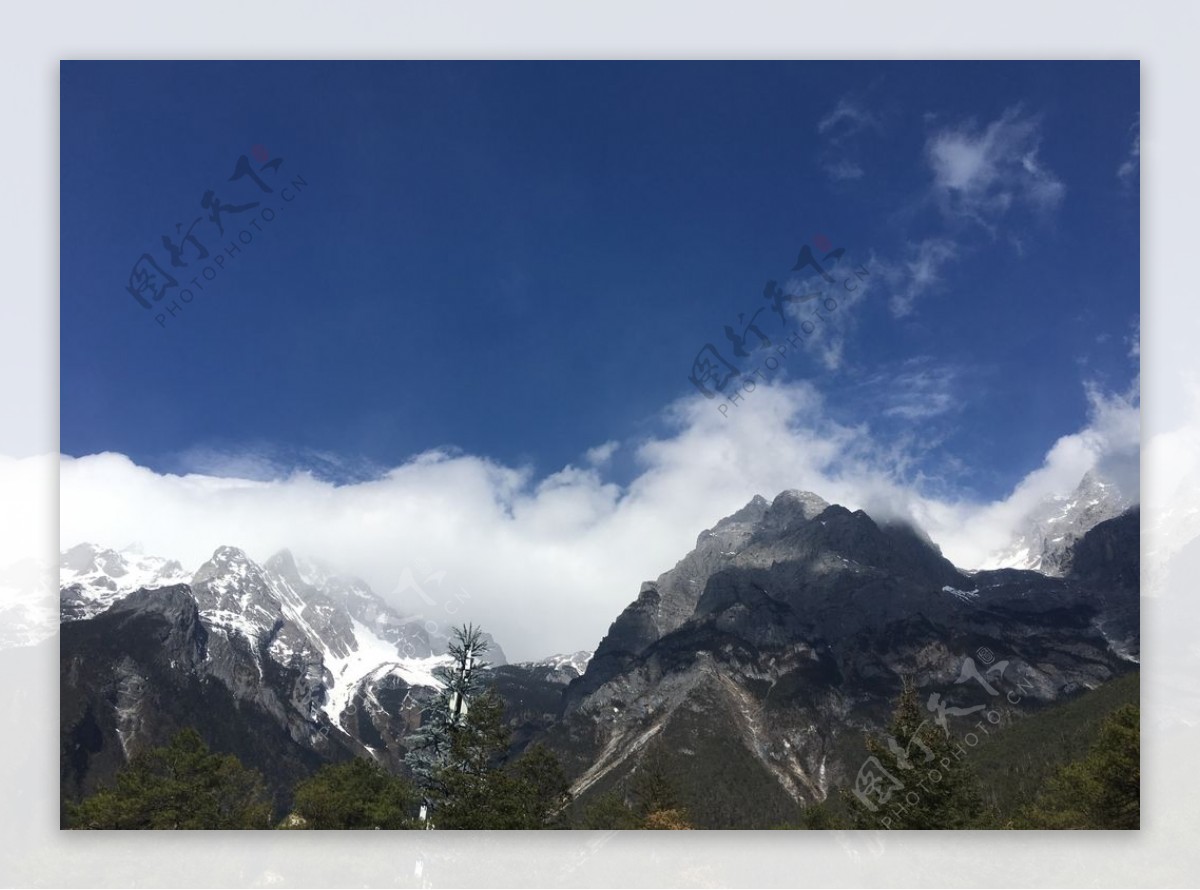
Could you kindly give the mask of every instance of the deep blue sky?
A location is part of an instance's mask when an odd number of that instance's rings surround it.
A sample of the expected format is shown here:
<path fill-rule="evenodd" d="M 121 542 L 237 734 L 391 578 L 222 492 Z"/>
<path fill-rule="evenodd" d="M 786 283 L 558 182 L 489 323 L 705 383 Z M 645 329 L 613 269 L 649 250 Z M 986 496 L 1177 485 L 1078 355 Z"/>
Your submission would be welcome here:
<path fill-rule="evenodd" d="M 1122 389 L 1132 378 L 1128 339 L 1138 312 L 1138 193 L 1115 173 L 1128 154 L 1139 107 L 1138 64 L 1114 63 L 71 63 L 61 68 L 61 450 L 73 455 L 115 450 L 163 472 L 194 469 L 196 449 L 263 450 L 304 463 L 317 453 L 364 466 L 390 467 L 427 448 L 444 445 L 551 472 L 600 442 L 661 432 L 661 408 L 693 390 L 686 377 L 696 350 L 744 311 L 759 308 L 764 281 L 786 276 L 800 247 L 821 233 L 855 257 L 900 266 L 911 245 L 932 237 L 952 239 L 959 253 L 907 317 L 894 316 L 882 285 L 856 308 L 841 367 L 829 370 L 810 357 L 790 363 L 790 374 L 817 382 L 840 420 L 869 423 L 882 435 L 928 435 L 942 443 L 927 456 L 929 473 L 952 458 L 973 469 L 965 483 L 983 497 L 1001 494 L 1037 464 L 1055 439 L 1085 423 L 1084 379 Z M 200 215 L 206 189 L 233 205 L 265 197 L 247 180 L 228 182 L 237 158 L 258 145 L 283 162 L 271 184 L 302 177 L 308 186 L 163 330 L 124 288 L 143 251 L 171 271 L 160 237 Z M 925 147 L 936 132 L 961 127 L 976 135 L 1011 111 L 1036 125 L 1037 161 L 1064 186 L 1064 198 L 1046 213 L 1017 207 L 979 223 L 949 218 L 929 197 L 932 178 Z M 908 424 L 878 411 L 878 383 L 904 368 L 951 369 L 953 412 Z M 836 146 L 817 127 L 845 100 L 871 121 Z M 214 255 L 241 228 L 229 214 L 225 239 L 206 218 L 194 231 Z M 825 167 L 845 155 L 864 172 L 858 179 L 832 179 Z"/>

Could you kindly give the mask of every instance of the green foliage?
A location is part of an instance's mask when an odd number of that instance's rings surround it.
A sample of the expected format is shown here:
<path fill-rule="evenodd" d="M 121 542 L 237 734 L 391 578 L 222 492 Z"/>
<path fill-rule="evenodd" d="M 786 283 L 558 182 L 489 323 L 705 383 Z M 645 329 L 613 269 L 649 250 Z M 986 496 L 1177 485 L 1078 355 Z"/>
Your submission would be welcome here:
<path fill-rule="evenodd" d="M 489 647 L 482 635 L 482 628 L 469 624 L 454 629 L 452 639 L 447 648 L 453 659 L 453 665 L 436 667 L 434 674 L 443 686 L 424 715 L 421 727 L 412 737 L 406 761 L 428 801 L 445 792 L 440 786 L 440 775 L 451 758 L 457 731 L 466 722 L 477 697 L 483 692 L 481 672 L 488 664 L 481 659 Z"/>
<path fill-rule="evenodd" d="M 390 774 L 373 762 L 363 758 L 358 758 L 347 763 L 325 766 L 315 775 L 297 786 L 293 812 L 302 819 L 298 826 L 313 829 L 405 829 L 415 827 L 414 815 L 418 804 L 416 792 L 405 779 Z"/>
<path fill-rule="evenodd" d="M 211 753 L 196 730 L 187 729 L 178 733 L 166 747 L 155 748 L 135 756 L 117 776 L 115 787 L 101 790 L 76 805 L 68 805 L 68 820 L 71 827 L 82 829 L 264 829 L 270 827 L 272 811 L 262 778 L 257 772 L 244 768 L 235 756 Z"/>
<path fill-rule="evenodd" d="M 503 723 L 503 701 L 490 690 L 474 700 L 464 721 L 452 730 L 452 740 L 446 764 L 435 777 L 433 796 L 433 820 L 435 827 L 445 829 L 537 829 L 562 827 L 563 814 L 570 799 L 567 779 L 556 757 L 542 745 L 535 745 L 514 763 L 506 766 L 504 760 L 509 742 L 509 733 Z"/>
<path fill-rule="evenodd" d="M 539 823 L 535 827 L 566 828 L 566 811 L 571 799 L 567 777 L 557 757 L 547 748 L 539 743 L 527 749 L 511 768 L 510 772 L 516 784 L 516 790 L 520 796 L 522 819 L 528 823 Z"/>
<path fill-rule="evenodd" d="M 632 804 L 626 802 L 625 795 L 615 791 L 596 798 L 581 815 L 579 828 L 618 830 L 623 829 L 682 830 L 692 828 L 687 810 L 681 803 L 678 785 L 669 770 L 669 759 L 664 745 L 656 741 L 648 751 L 637 768 L 631 784 Z"/>
<path fill-rule="evenodd" d="M 1098 738 L 1105 720 L 1123 705 L 1137 705 L 1141 691 L 1138 672 L 1132 672 L 1067 700 L 1042 709 L 1022 703 L 1016 709 L 1016 719 L 998 731 L 993 730 L 972 753 L 972 761 L 989 796 L 1006 821 L 1013 819 L 1039 796 L 1062 767 L 1085 756 Z"/>
<path fill-rule="evenodd" d="M 619 792 L 613 791 L 598 797 L 585 809 L 579 821 L 579 828 L 590 830 L 617 830 L 638 829 L 642 827 L 642 820 L 626 803 L 623 795 Z"/>
<path fill-rule="evenodd" d="M 807 830 L 839 830 L 851 827 L 850 822 L 844 811 L 844 808 L 838 808 L 836 801 L 828 800 L 822 802 L 809 805 L 804 810 L 800 820 L 800 828 Z"/>
<path fill-rule="evenodd" d="M 1014 820 L 1013 827 L 1049 829 L 1137 829 L 1140 824 L 1140 713 L 1137 706 L 1128 703 L 1116 711 L 1101 726 L 1099 737 L 1086 756 L 1063 767 L 1051 780 L 1041 795 Z"/>
<path fill-rule="evenodd" d="M 678 790 L 675 783 L 669 774 L 667 753 L 662 745 L 655 743 L 649 749 L 639 765 L 632 782 L 632 793 L 635 811 L 643 820 L 653 813 L 671 810 L 681 810 Z"/>
<path fill-rule="evenodd" d="M 843 791 L 851 825 L 855 828 L 928 829 L 962 829 L 987 827 L 994 822 L 994 813 L 985 806 L 978 779 L 962 745 L 933 722 L 927 719 L 913 684 L 906 681 L 885 738 L 867 737 L 866 744 L 868 755 L 877 758 L 878 765 L 904 787 L 890 791 L 890 797 L 884 802 L 881 795 L 867 794 L 878 809 L 874 813 L 849 791 Z M 893 787 L 889 778 L 884 785 L 885 792 Z"/>

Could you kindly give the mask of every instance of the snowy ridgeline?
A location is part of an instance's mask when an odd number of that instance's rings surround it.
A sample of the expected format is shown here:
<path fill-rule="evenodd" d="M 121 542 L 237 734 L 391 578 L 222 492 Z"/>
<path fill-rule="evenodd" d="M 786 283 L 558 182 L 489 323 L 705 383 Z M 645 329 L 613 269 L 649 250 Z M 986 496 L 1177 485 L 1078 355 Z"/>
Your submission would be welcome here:
<path fill-rule="evenodd" d="M 105 612 L 137 590 L 187 585 L 195 599 L 200 619 L 211 632 L 244 638 L 255 653 L 263 649 L 278 664 L 302 668 L 312 681 L 325 687 L 318 709 L 336 724 L 358 692 L 370 702 L 373 688 L 390 675 L 412 686 L 438 688 L 437 667 L 450 664 L 445 633 L 431 633 L 421 616 L 402 616 L 360 579 L 334 574 L 319 566 L 297 560 L 285 549 L 260 565 L 238 548 L 222 546 L 195 572 L 186 571 L 179 562 L 130 550 L 116 551 L 84 543 L 63 552 L 60 565 L 60 609 L 62 621 L 86 620 Z M 570 676 L 583 673 L 592 653 L 584 651 L 526 663 Z M 489 637 L 488 662 L 505 664 L 504 651 Z"/>

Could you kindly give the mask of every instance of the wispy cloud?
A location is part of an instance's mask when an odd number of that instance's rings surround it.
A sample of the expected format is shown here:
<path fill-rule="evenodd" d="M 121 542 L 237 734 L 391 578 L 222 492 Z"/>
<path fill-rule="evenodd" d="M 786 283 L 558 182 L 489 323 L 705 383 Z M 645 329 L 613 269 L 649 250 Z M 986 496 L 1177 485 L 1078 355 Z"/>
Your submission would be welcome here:
<path fill-rule="evenodd" d="M 829 177 L 836 181 L 852 180 L 862 178 L 865 172 L 860 164 L 845 158 L 824 161 L 823 168 Z"/>
<path fill-rule="evenodd" d="M 818 122 L 817 131 L 824 144 L 821 165 L 826 174 L 834 181 L 854 180 L 864 177 L 865 171 L 858 156 L 858 139 L 866 130 L 879 130 L 883 128 L 880 119 L 858 100 L 845 96 L 840 99 L 832 111 Z"/>
<path fill-rule="evenodd" d="M 962 404 L 956 395 L 959 372 L 951 366 L 937 364 L 928 356 L 908 360 L 895 372 L 877 381 L 884 385 L 886 394 L 881 410 L 884 416 L 910 421 L 925 420 L 948 413 Z"/>
<path fill-rule="evenodd" d="M 789 304 L 785 310 L 794 325 L 805 333 L 804 349 L 828 371 L 837 371 L 845 365 L 847 344 L 858 327 L 858 309 L 880 285 L 881 265 L 873 253 L 863 258 L 846 259 L 830 270 L 835 281 L 827 286 L 818 282 L 820 299 Z M 787 282 L 786 290 L 791 294 L 813 290 L 811 280 L 805 286 L 798 278 Z M 866 269 L 868 274 L 864 276 L 856 273 L 853 269 Z"/>
<path fill-rule="evenodd" d="M 926 152 L 933 176 L 933 193 L 943 211 L 949 216 L 970 220 L 990 229 L 1016 206 L 1021 205 L 1038 212 L 1049 211 L 1062 202 L 1066 187 L 1039 159 L 1040 121 L 1017 107 L 1005 111 L 1000 118 L 981 128 L 971 122 L 938 130 L 927 141 Z"/>
<path fill-rule="evenodd" d="M 911 314 L 915 303 L 923 294 L 937 288 L 942 284 L 944 267 L 958 256 L 959 250 L 954 241 L 941 237 L 934 237 L 909 245 L 907 259 L 881 268 L 893 291 L 889 301 L 889 307 L 893 315 L 899 318 Z"/>
<path fill-rule="evenodd" d="M 1120 165 L 1117 170 L 1117 178 L 1125 185 L 1131 185 L 1136 183 L 1140 170 L 1140 119 L 1130 126 L 1133 134 L 1131 147 L 1127 157 Z"/>

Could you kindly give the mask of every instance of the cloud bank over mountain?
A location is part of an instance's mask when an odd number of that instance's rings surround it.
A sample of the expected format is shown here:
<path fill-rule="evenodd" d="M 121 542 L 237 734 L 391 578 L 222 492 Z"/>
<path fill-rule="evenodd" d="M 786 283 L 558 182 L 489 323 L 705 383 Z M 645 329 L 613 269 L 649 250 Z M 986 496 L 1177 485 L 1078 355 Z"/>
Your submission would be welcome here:
<path fill-rule="evenodd" d="M 807 383 L 760 386 L 731 419 L 725 419 L 700 398 L 681 399 L 669 408 L 670 433 L 618 446 L 634 453 L 637 470 L 626 485 L 614 481 L 608 463 L 619 443 L 599 443 L 573 464 L 545 476 L 478 455 L 432 449 L 370 480 L 338 485 L 303 471 L 270 480 L 239 478 L 236 470 L 254 462 L 252 455 L 233 457 L 228 472 L 215 462 L 206 474 L 160 475 L 117 453 L 61 458 L 61 545 L 87 541 L 120 549 L 136 541 L 145 552 L 175 558 L 194 569 L 221 544 L 235 544 L 261 560 L 283 547 L 360 576 L 402 610 L 440 614 L 452 599 L 463 616 L 485 623 L 515 659 L 538 657 L 554 649 L 591 649 L 642 581 L 657 576 L 692 548 L 698 534 L 760 493 L 770 498 L 783 489 L 803 489 L 881 519 L 904 518 L 916 523 L 961 567 L 974 568 L 1009 540 L 1023 517 L 1046 496 L 1071 490 L 1088 470 L 1099 470 L 1136 501 L 1139 424 L 1136 390 L 1123 396 L 1089 388 L 1090 421 L 1085 428 L 1059 439 L 1006 498 L 990 504 L 931 494 L 902 476 L 906 446 L 877 440 L 866 425 L 849 426 L 830 420 L 820 393 Z"/>

